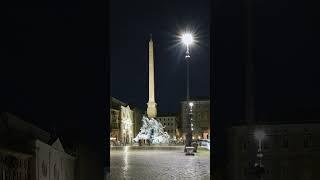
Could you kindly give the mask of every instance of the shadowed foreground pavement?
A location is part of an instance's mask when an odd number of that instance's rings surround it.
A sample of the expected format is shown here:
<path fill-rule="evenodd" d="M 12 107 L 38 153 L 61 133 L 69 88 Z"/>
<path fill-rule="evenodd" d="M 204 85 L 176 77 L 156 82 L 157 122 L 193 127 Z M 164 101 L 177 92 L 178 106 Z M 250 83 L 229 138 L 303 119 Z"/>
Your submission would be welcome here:
<path fill-rule="evenodd" d="M 182 146 L 170 147 L 128 147 L 112 148 L 110 152 L 110 166 L 111 176 L 110 176 L 112 180 L 124 179 L 137 180 L 152 179 L 161 180 L 182 179 L 203 180 L 210 179 L 210 151 L 203 149 L 199 149 L 198 153 L 194 156 L 186 156 L 184 152 Z"/>

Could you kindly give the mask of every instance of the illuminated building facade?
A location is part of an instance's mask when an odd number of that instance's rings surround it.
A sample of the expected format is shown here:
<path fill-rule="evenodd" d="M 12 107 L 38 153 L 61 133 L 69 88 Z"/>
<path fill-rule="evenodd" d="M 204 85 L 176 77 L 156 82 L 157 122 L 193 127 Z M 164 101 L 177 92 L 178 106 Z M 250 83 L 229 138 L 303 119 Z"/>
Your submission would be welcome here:
<path fill-rule="evenodd" d="M 174 114 L 160 114 L 157 118 L 157 120 L 166 128 L 164 129 L 170 136 L 170 138 L 176 139 L 177 123 L 177 116 Z"/>
<path fill-rule="evenodd" d="M 120 133 L 121 141 L 125 144 L 132 144 L 133 140 L 134 137 L 132 136 L 134 135 L 133 132 L 133 112 L 130 108 L 128 104 L 126 107 L 122 106 L 121 107 L 121 120 Z"/>
<path fill-rule="evenodd" d="M 192 112 L 192 117 L 193 139 L 210 139 L 210 99 L 208 98 L 194 98 L 189 101 L 193 103 Z M 188 128 L 188 121 L 186 111 L 189 105 L 187 101 L 182 101 L 181 104 L 181 124 L 182 136 L 184 139 Z"/>
<path fill-rule="evenodd" d="M 110 134 L 110 139 L 112 143 L 112 145 L 124 145 L 131 144 L 133 143 L 133 139 L 136 135 L 138 130 L 140 129 L 139 125 L 139 121 L 141 121 L 141 114 L 137 108 L 132 108 L 127 104 L 115 98 L 111 97 L 110 112 L 110 125 L 111 129 Z"/>

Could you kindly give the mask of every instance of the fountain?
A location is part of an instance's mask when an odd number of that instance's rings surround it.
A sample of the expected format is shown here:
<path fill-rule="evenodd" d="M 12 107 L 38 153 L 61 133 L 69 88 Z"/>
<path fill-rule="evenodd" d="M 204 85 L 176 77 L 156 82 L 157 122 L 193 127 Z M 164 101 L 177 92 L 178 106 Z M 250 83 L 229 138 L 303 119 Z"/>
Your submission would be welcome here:
<path fill-rule="evenodd" d="M 164 128 L 161 123 L 154 119 L 155 118 L 150 118 L 150 119 L 145 116 L 143 116 L 142 120 L 143 124 L 141 128 L 140 127 L 140 131 L 138 134 L 134 139 L 135 142 L 139 142 L 139 140 L 149 140 L 151 144 L 164 144 L 169 143 L 169 139 L 170 137 L 167 132 L 164 131 Z"/>

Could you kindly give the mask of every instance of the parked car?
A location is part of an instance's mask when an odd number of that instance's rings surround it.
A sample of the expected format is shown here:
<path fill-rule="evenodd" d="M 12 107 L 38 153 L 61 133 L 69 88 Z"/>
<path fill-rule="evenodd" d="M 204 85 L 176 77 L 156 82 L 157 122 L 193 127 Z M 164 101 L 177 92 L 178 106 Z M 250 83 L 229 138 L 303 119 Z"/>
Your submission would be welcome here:
<path fill-rule="evenodd" d="M 203 140 L 198 140 L 198 142 L 199 146 L 203 146 L 206 147 L 210 146 L 210 140 L 208 139 L 201 139 Z"/>

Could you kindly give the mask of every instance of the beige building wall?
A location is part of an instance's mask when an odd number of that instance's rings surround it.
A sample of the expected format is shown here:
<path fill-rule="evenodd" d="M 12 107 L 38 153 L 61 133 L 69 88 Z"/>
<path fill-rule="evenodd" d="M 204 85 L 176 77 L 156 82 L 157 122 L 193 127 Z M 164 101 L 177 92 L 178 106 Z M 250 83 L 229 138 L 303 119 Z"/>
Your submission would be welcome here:
<path fill-rule="evenodd" d="M 64 150 L 58 138 L 57 141 L 51 146 L 39 140 L 35 140 L 36 153 L 35 157 L 36 165 L 36 180 L 75 180 L 75 158 L 71 156 L 64 152 Z"/>
<path fill-rule="evenodd" d="M 210 113 L 210 100 L 189 100 L 195 105 L 193 105 L 192 109 L 193 129 L 194 127 L 193 135 L 195 139 L 210 139 L 210 124 L 211 120 Z M 181 105 L 181 113 L 182 133 L 182 137 L 183 135 L 184 139 L 187 131 L 188 123 L 187 114 L 188 102 L 182 100 Z"/>
<path fill-rule="evenodd" d="M 131 144 L 133 143 L 134 133 L 134 125 L 133 112 L 130 108 L 129 105 L 127 106 L 121 106 L 121 120 L 121 124 L 120 129 L 121 127 L 120 133 L 120 137 L 122 142 L 127 144 Z"/>
<path fill-rule="evenodd" d="M 125 144 L 129 144 L 133 143 L 133 140 L 135 136 L 139 130 L 141 126 L 141 122 L 142 116 L 140 111 L 136 108 L 131 108 L 128 104 L 121 102 L 121 101 L 114 98 L 111 98 L 110 105 L 111 106 L 110 111 L 110 140 L 116 145 L 121 145 L 118 143 Z"/>
<path fill-rule="evenodd" d="M 120 115 L 120 110 L 115 109 L 111 108 L 110 111 L 110 138 L 113 139 L 111 140 L 116 142 L 120 140 L 121 140 L 120 129 L 121 124 Z"/>
<path fill-rule="evenodd" d="M 175 139 L 176 138 L 177 122 L 177 117 L 175 116 L 159 116 L 158 115 L 157 120 L 163 125 L 165 132 L 166 132 L 171 136 L 169 137 Z"/>
<path fill-rule="evenodd" d="M 142 118 L 143 116 L 141 112 L 138 108 L 133 108 L 134 125 L 134 137 L 136 137 L 140 131 L 140 129 L 142 126 Z"/>

